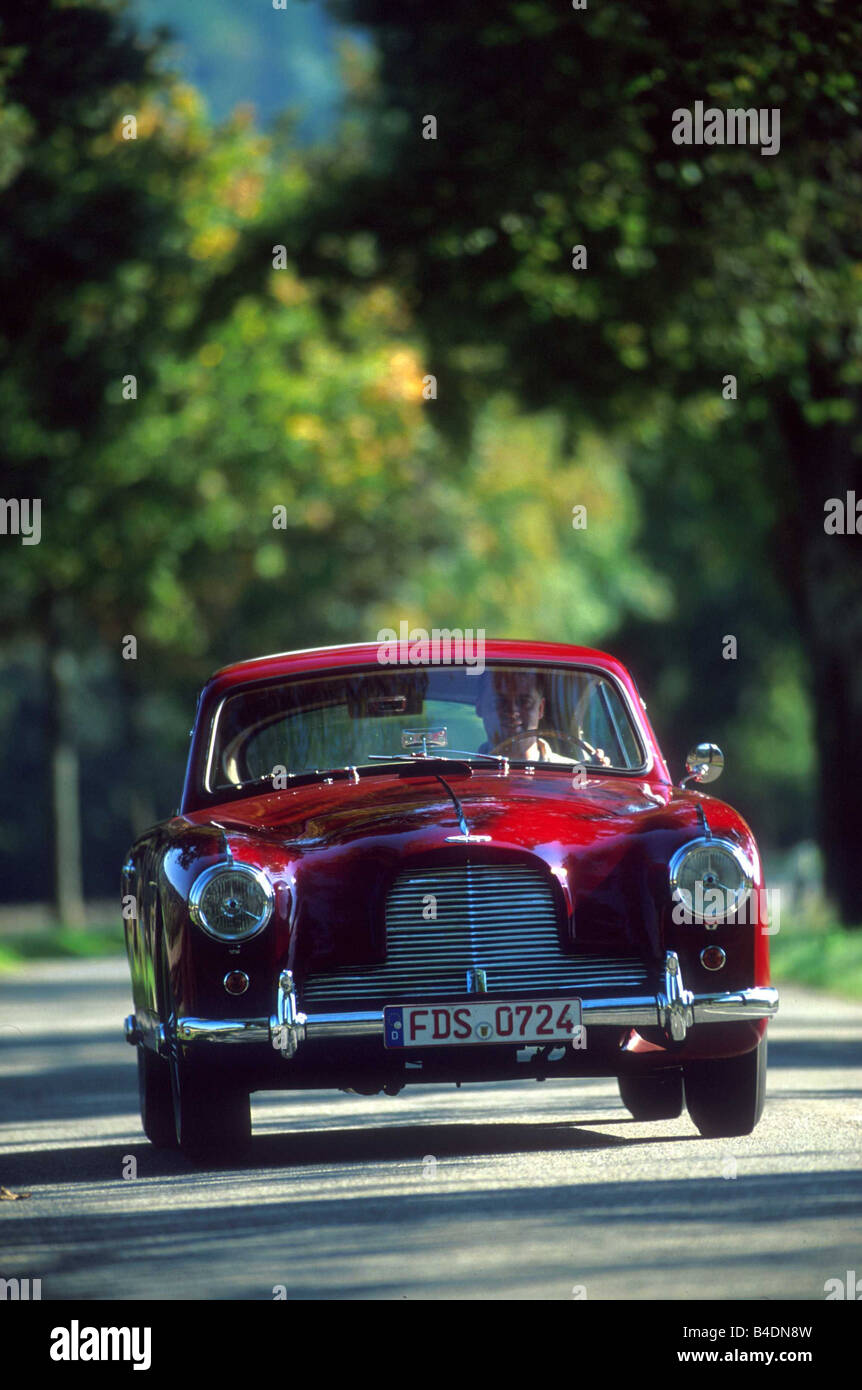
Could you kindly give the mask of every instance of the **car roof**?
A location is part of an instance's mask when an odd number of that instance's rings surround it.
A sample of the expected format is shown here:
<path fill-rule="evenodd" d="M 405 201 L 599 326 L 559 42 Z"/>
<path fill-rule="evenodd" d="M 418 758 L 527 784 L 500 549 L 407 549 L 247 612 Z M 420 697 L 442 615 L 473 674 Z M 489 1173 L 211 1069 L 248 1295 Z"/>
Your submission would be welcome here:
<path fill-rule="evenodd" d="M 221 689 L 242 684 L 318 670 L 381 664 L 377 656 L 385 639 L 380 641 L 337 645 L 296 650 L 257 657 L 228 665 L 215 672 L 207 684 Z M 578 664 L 600 666 L 614 673 L 628 684 L 631 679 L 624 665 L 610 654 L 596 649 L 575 645 L 512 639 L 486 638 L 484 642 L 484 661 L 512 660 L 518 662 L 532 661 L 544 664 Z M 475 630 L 431 629 L 428 635 L 452 633 L 453 645 L 464 635 L 469 663 L 446 662 L 441 665 L 475 664 Z M 438 664 L 422 662 L 416 665 Z"/>
<path fill-rule="evenodd" d="M 188 759 L 182 803 L 183 809 L 200 807 L 198 787 L 199 769 L 207 753 L 210 722 L 221 701 L 233 690 L 249 685 L 318 672 L 365 667 L 388 669 L 378 658 L 385 636 L 378 641 L 311 648 L 262 656 L 223 667 L 212 676 L 201 691 Z M 484 662 L 506 662 L 552 665 L 578 665 L 602 669 L 617 679 L 629 694 L 637 721 L 650 747 L 654 761 L 654 775 L 661 781 L 669 781 L 669 776 L 633 677 L 618 659 L 605 652 L 589 647 L 543 641 L 484 638 Z M 464 635 L 469 644 L 476 634 L 468 628 Z M 475 649 L 468 646 L 467 656 L 473 657 Z"/>

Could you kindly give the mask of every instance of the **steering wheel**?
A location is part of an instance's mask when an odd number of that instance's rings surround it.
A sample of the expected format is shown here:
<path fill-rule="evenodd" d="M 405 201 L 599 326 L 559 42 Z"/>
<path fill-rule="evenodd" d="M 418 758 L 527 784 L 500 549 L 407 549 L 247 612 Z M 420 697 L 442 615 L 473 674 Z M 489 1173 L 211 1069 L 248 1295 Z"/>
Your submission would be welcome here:
<path fill-rule="evenodd" d="M 540 730 L 529 730 L 524 733 L 509 736 L 494 746 L 493 752 L 505 756 L 509 756 L 506 751 L 508 747 L 523 743 L 532 735 L 534 742 L 549 737 L 566 744 L 576 746 L 586 751 L 588 758 L 595 758 L 600 766 L 608 766 L 610 761 L 604 763 L 602 750 L 597 750 L 584 740 L 568 732 L 553 728 Z"/>

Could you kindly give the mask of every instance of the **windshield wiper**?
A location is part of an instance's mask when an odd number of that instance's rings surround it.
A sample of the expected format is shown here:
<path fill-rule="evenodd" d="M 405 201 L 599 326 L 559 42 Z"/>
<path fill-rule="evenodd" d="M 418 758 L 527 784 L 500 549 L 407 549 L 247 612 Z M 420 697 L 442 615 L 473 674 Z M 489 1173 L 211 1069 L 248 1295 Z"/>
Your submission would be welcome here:
<path fill-rule="evenodd" d="M 426 754 L 420 751 L 409 753 L 402 752 L 396 753 L 368 754 L 370 761 L 384 760 L 388 762 L 397 761 L 420 762 L 437 758 L 445 758 L 448 754 L 459 760 L 472 760 L 483 759 L 508 766 L 510 760 L 506 756 L 463 750 L 452 749 L 448 747 L 444 750 L 436 751 L 432 754 Z"/>
<path fill-rule="evenodd" d="M 273 790 L 285 790 L 292 786 L 316 780 L 329 779 L 345 779 L 355 782 L 359 781 L 358 767 L 351 765 L 340 765 L 342 766 L 326 769 L 309 769 L 299 772 L 267 773 L 257 778 L 248 779 L 240 783 L 235 783 L 221 790 L 229 791 L 234 793 L 272 784 L 276 777 L 287 779 L 287 787 L 277 787 Z"/>
<path fill-rule="evenodd" d="M 478 751 L 470 752 L 463 750 L 451 749 L 450 751 L 457 756 L 490 760 L 502 764 L 508 765 L 510 759 L 504 755 L 495 755 Z"/>

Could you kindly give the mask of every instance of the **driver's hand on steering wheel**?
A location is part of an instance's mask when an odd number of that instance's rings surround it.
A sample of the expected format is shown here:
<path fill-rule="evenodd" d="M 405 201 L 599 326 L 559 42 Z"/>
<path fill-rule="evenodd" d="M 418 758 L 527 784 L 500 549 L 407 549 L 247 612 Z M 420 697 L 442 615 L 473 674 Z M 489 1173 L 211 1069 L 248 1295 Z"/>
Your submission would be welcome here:
<path fill-rule="evenodd" d="M 611 760 L 609 756 L 605 754 L 603 749 L 594 747 L 584 738 L 582 729 L 578 730 L 578 740 L 590 758 L 595 758 L 600 765 L 607 766 L 611 766 Z"/>

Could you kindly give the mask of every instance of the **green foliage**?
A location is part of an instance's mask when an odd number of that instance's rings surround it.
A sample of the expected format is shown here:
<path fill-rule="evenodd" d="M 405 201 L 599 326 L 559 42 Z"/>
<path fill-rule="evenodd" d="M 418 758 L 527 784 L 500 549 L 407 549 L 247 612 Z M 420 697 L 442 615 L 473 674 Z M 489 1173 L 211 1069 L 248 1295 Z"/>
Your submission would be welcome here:
<path fill-rule="evenodd" d="M 444 401 L 423 398 L 427 365 L 405 297 L 374 273 L 361 238 L 347 248 L 358 282 L 334 289 L 300 272 L 291 255 L 275 269 L 274 247 L 291 248 L 312 194 L 315 170 L 283 131 L 264 138 L 244 110 L 214 128 L 193 88 L 162 74 L 162 57 L 122 28 L 112 5 L 45 3 L 7 23 L 0 52 L 6 79 L 0 121 L 9 134 L 0 236 L 5 272 L 0 317 L 2 495 L 42 497 L 42 543 L 28 548 L 7 537 L 0 553 L 9 700 L 1 713 L 8 751 L 2 814 L 15 821 L 13 882 L 45 881 L 46 863 L 26 873 L 27 845 L 45 846 L 40 797 L 17 814 L 18 748 L 44 763 L 49 749 L 13 737 L 25 690 L 42 677 L 28 639 L 65 648 L 70 690 L 64 717 L 85 760 L 88 855 L 116 861 L 130 828 L 171 809 L 162 799 L 168 763 L 176 787 L 194 689 L 214 666 L 260 651 L 368 637 L 395 620 L 597 640 L 623 613 L 660 615 L 669 597 L 643 564 L 618 562 L 637 530 L 636 507 L 620 452 L 596 436 L 574 456 L 556 415 L 525 416 L 503 395 L 484 410 L 474 452 L 465 463 L 434 430 Z M 570 514 L 575 503 L 587 505 L 591 526 L 573 533 Z M 125 636 L 138 639 L 137 661 L 119 660 Z M 104 877 L 90 865 L 87 879 L 103 892 Z M 136 139 L 123 139 L 127 116 L 137 121 Z"/>
<path fill-rule="evenodd" d="M 47 931 L 9 932 L 0 937 L 0 975 L 14 973 L 29 961 L 110 957 L 122 955 L 124 948 L 123 927 L 106 925 L 102 927 L 90 927 L 86 932 L 61 927 Z"/>
<path fill-rule="evenodd" d="M 859 478 L 862 291 L 862 130 L 858 121 L 862 54 L 862 16 L 831 0 L 804 6 L 677 0 L 646 7 L 608 0 L 585 10 L 494 0 L 475 13 L 452 0 L 440 0 L 430 21 L 416 0 L 394 8 L 378 0 L 331 0 L 333 13 L 368 29 L 378 55 L 354 88 L 353 116 L 341 149 L 336 199 L 323 184 L 301 263 L 317 273 L 353 275 L 347 248 L 358 235 L 368 238 L 368 260 L 412 297 L 435 369 L 449 385 L 446 426 L 463 441 L 480 402 L 502 388 L 532 410 L 559 409 L 574 433 L 598 429 L 627 445 L 626 464 L 640 510 L 636 553 L 673 597 L 658 621 L 607 627 L 648 689 L 675 766 L 709 720 L 729 745 L 728 791 L 777 839 L 811 830 L 816 809 L 841 912 L 854 921 L 860 904 L 848 781 L 833 774 L 837 765 L 861 772 L 862 553 L 853 541 L 823 542 L 824 499 L 842 495 Z M 780 150 L 765 156 L 757 145 L 676 145 L 673 112 L 696 104 L 780 112 Z M 737 636 L 740 659 L 722 662 L 723 634 Z M 810 793 L 814 747 L 821 766 L 818 808 Z M 437 119 L 437 139 L 421 138 L 427 113 Z M 587 268 L 573 269 L 573 247 L 587 247 Z M 721 397 L 726 376 L 736 377 L 736 400 Z"/>
<path fill-rule="evenodd" d="M 68 641 L 86 644 L 91 623 L 110 644 L 128 632 L 154 644 L 173 665 L 178 652 L 208 662 L 213 623 L 230 613 L 250 583 L 279 582 L 281 597 L 302 591 L 304 552 L 332 546 L 335 589 L 364 591 L 350 563 L 373 555 L 405 490 L 420 484 L 428 453 L 415 348 L 404 337 L 402 308 L 385 288 L 342 297 L 335 335 L 314 293 L 292 270 L 273 270 L 273 245 L 252 236 L 264 286 L 256 298 L 245 297 L 218 320 L 201 323 L 201 305 L 214 279 L 229 273 L 242 238 L 275 218 L 289 220 L 308 193 L 308 177 L 296 156 L 277 161 L 244 112 L 215 130 L 192 89 L 156 77 L 155 59 L 130 38 L 122 41 L 107 8 L 80 6 L 52 11 L 47 5 L 13 33 L 17 66 L 8 88 L 8 114 L 19 129 L 39 128 L 41 137 L 20 143 L 2 234 L 5 265 L 24 271 L 8 278 L 0 318 L 6 496 L 29 495 L 26 479 L 39 474 L 44 543 L 28 550 L 4 546 L 0 563 L 6 583 L 8 632 L 42 620 L 45 608 L 62 601 Z M 51 60 L 36 43 L 40 21 L 64 31 L 73 79 L 60 112 L 52 111 Z M 129 113 L 137 120 L 137 140 L 123 140 L 121 121 Z M 272 530 L 276 504 L 290 512 L 288 531 Z M 136 398 L 124 399 L 124 381 L 136 377 Z M 378 562 L 366 590 L 385 579 Z M 83 60 L 94 43 L 104 63 Z M 389 567 L 398 570 L 397 546 L 392 546 Z"/>
<path fill-rule="evenodd" d="M 642 567 L 617 563 L 633 532 L 635 505 L 619 455 L 596 439 L 568 461 L 559 421 L 520 419 L 512 404 L 490 410 L 465 474 L 430 432 L 441 403 L 423 401 L 423 363 L 404 298 L 374 276 L 326 297 L 292 265 L 273 270 L 274 228 L 298 224 L 312 191 L 311 174 L 296 150 L 259 135 L 244 112 L 213 129 L 192 89 L 158 76 L 157 58 L 109 27 L 109 10 L 82 6 L 62 11 L 67 41 L 89 45 L 98 22 L 100 44 L 130 81 L 115 85 L 111 66 L 89 63 L 51 123 L 41 109 L 50 73 L 30 74 L 37 48 L 22 43 L 9 109 L 42 129 L 41 139 L 22 148 L 5 233 L 10 263 L 19 258 L 34 212 L 27 204 L 28 179 L 51 210 L 51 226 L 28 252 L 32 265 L 47 262 L 38 312 L 28 313 L 29 290 L 12 288 L 2 321 L 9 456 L 15 472 L 39 466 L 45 543 L 25 555 L 5 548 L 9 595 L 21 621 L 46 599 L 60 595 L 110 643 L 129 632 L 199 678 L 225 632 L 242 615 L 242 643 L 275 646 L 353 635 L 368 618 L 404 603 L 419 618 L 460 614 L 467 593 L 476 626 L 550 632 L 564 600 L 572 607 L 567 634 L 599 637 L 624 611 L 661 613 L 668 600 Z M 107 196 L 113 212 L 110 244 L 92 258 L 87 227 Z M 575 541 L 569 521 L 574 502 L 588 503 L 594 526 Z M 129 112 L 137 119 L 137 140 L 123 140 L 120 119 Z M 126 373 L 137 377 L 137 399 L 122 399 Z M 78 266 L 76 275 L 50 271 L 57 256 Z M 237 291 L 216 305 L 212 291 L 227 280 Z M 272 526 L 277 507 L 286 525 Z"/>
<path fill-rule="evenodd" d="M 445 626 L 458 614 L 458 625 L 484 629 L 489 634 L 599 645 L 625 616 L 638 621 L 665 618 L 673 602 L 668 587 L 638 555 L 639 508 L 622 447 L 600 435 L 584 435 L 573 450 L 559 413 L 523 414 L 509 397 L 493 398 L 478 414 L 470 452 L 457 474 L 437 474 L 428 495 L 455 524 L 448 542 L 426 560 L 402 589 L 407 598 L 405 612 L 423 626 Z M 380 626 L 390 624 L 398 607 L 380 608 Z M 584 526 L 574 527 L 574 507 L 585 507 Z"/>
<path fill-rule="evenodd" d="M 136 36 L 119 4 L 36 0 L 4 19 L 0 39 L 0 493 L 42 499 L 42 545 L 0 547 L 1 634 L 17 658 L 27 641 L 60 642 L 77 654 L 80 687 L 72 721 L 89 766 L 90 833 L 107 864 L 127 839 L 111 771 L 122 758 L 131 818 L 163 813 L 168 770 L 175 786 L 194 689 L 213 667 L 254 652 L 361 638 L 400 621 L 611 646 L 634 666 L 675 770 L 691 742 L 708 736 L 728 745 L 727 792 L 768 839 L 787 841 L 813 829 L 812 748 L 827 722 L 811 720 L 800 610 L 810 628 L 796 538 L 817 505 L 819 474 L 786 449 L 788 419 L 851 457 L 858 443 L 862 159 L 856 110 L 862 21 L 835 6 L 668 3 L 654 11 L 611 1 L 582 10 L 527 3 L 388 5 L 361 0 L 332 5 L 335 14 L 368 27 L 378 49 L 345 47 L 343 75 L 353 105 L 327 148 L 306 149 L 289 122 L 262 136 L 248 106 L 214 126 L 197 91 L 167 73 L 164 48 Z M 695 102 L 782 107 L 781 153 L 771 159 L 750 148 L 677 148 L 670 140 L 672 110 Z M 247 12 L 223 2 L 175 11 L 190 43 L 207 53 L 228 24 L 240 63 L 286 14 Z M 0 714 L 16 775 L 15 719 L 39 668 L 27 653 Z M 118 660 L 123 635 L 138 637 L 138 663 Z M 437 114 L 438 140 L 421 140 L 422 116 Z M 572 270 L 571 247 L 588 246 L 589 270 Z M 722 377 L 737 375 L 739 400 L 722 400 Z M 739 640 L 736 662 L 720 655 L 726 633 Z M 167 18 L 160 0 L 141 0 L 148 18 Z M 586 506 L 587 528 L 572 528 L 572 507 Z M 137 140 L 122 138 L 126 116 L 136 116 Z M 126 376 L 137 378 L 137 399 L 123 399 Z M 285 246 L 286 268 L 273 268 L 273 247 Z M 438 381 L 437 399 L 422 394 L 429 373 Z M 40 834 L 21 822 L 16 846 Z M 853 577 L 840 607 L 852 612 Z"/>
<path fill-rule="evenodd" d="M 847 932 L 834 922 L 801 920 L 788 932 L 783 924 L 779 933 L 769 941 L 773 978 L 777 983 L 798 984 L 825 991 L 847 999 L 862 999 L 862 930 Z"/>
<path fill-rule="evenodd" d="M 368 27 L 380 45 L 379 79 L 363 103 L 373 156 L 347 196 L 325 210 L 329 224 L 372 225 L 383 263 L 410 276 L 439 361 L 490 330 L 503 351 L 499 371 L 536 399 L 579 407 L 590 417 L 625 409 L 644 386 L 697 387 L 724 370 L 789 381 L 801 400 L 812 395 L 806 365 L 812 351 L 834 363 L 842 385 L 857 381 L 862 235 L 856 213 L 862 191 L 862 131 L 857 120 L 862 59 L 862 18 L 831 2 L 793 9 L 789 33 L 787 6 L 673 1 L 649 9 L 611 1 L 577 12 L 500 0 L 469 14 L 454 0 L 435 5 L 434 23 L 423 23 L 424 7 L 406 2 L 396 13 L 380 0 L 341 0 L 333 12 Z M 671 139 L 673 111 L 699 101 L 717 106 L 781 108 L 781 152 L 765 158 L 755 146 L 676 146 Z M 384 220 L 368 218 L 379 192 L 396 182 L 400 192 Z M 572 272 L 571 245 L 587 244 L 589 272 Z M 438 139 L 421 139 L 421 114 L 437 115 Z"/>

